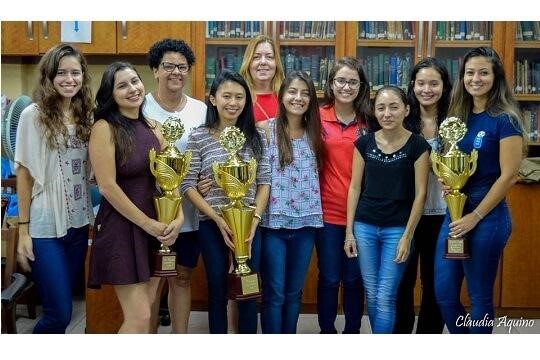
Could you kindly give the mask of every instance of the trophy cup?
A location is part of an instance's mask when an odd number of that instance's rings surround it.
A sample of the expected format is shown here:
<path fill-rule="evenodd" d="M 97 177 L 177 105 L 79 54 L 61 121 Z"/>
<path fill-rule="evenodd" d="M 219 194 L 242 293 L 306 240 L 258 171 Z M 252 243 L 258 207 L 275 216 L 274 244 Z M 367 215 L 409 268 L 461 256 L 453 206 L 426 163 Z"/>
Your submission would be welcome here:
<path fill-rule="evenodd" d="M 157 221 L 168 224 L 176 218 L 182 198 L 172 192 L 179 186 L 189 169 L 191 158 L 191 152 L 186 152 L 183 156 L 176 147 L 175 142 L 184 134 L 184 127 L 179 118 L 170 116 L 164 123 L 162 127 L 162 134 L 168 144 L 164 150 L 158 153 L 152 148 L 149 152 L 149 161 L 150 169 L 163 193 L 153 197 L 154 205 L 157 215 Z M 172 252 L 168 246 L 161 244 L 160 249 L 154 254 L 153 271 L 152 276 L 165 277 L 177 275 L 176 266 L 176 253 Z"/>
<path fill-rule="evenodd" d="M 434 150 L 431 154 L 432 167 L 435 174 L 439 177 L 443 179 L 444 184 L 450 187 L 451 191 L 444 197 L 447 204 L 452 222 L 462 218 L 463 211 L 467 196 L 459 191 L 466 183 L 469 177 L 476 171 L 478 154 L 477 150 L 473 149 L 471 153 L 467 154 L 459 150 L 457 144 L 464 136 L 467 131 L 466 125 L 457 117 L 451 117 L 444 120 L 441 125 L 439 132 L 442 138 L 451 145 L 445 155 L 439 155 Z M 447 239 L 445 258 L 450 259 L 466 259 L 470 257 L 468 250 L 468 243 L 465 236 L 449 236 Z"/>
<path fill-rule="evenodd" d="M 216 182 L 224 191 L 227 197 L 232 201 L 228 204 L 220 207 L 221 214 L 232 231 L 232 240 L 234 244 L 234 255 L 237 265 L 233 272 L 228 275 L 228 298 L 239 301 L 261 297 L 259 275 L 253 272 L 246 263 L 248 259 L 248 244 L 245 240 L 249 236 L 256 207 L 246 205 L 243 200 L 256 177 L 257 163 L 253 157 L 249 162 L 244 162 L 238 157 L 237 153 L 243 146 L 245 142 L 245 136 L 237 127 L 232 126 L 224 129 L 220 137 L 219 141 L 229 154 L 228 159 L 223 163 L 213 162 L 213 171 Z"/>

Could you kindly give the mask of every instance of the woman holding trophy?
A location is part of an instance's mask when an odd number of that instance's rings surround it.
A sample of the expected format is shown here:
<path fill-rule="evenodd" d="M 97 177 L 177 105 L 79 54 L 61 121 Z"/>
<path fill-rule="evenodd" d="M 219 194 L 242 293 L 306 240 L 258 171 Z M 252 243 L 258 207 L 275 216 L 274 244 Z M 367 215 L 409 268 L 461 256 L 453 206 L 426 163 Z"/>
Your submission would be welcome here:
<path fill-rule="evenodd" d="M 297 324 L 300 310 L 302 291 L 315 242 L 316 230 L 323 226 L 320 189 L 318 171 L 322 164 L 323 152 L 320 117 L 317 102 L 316 90 L 308 74 L 302 71 L 293 71 L 285 79 L 279 91 L 279 110 L 276 119 L 257 123 L 266 129 L 269 145 L 269 155 L 272 174 L 272 183 L 268 208 L 263 217 L 262 261 L 263 291 L 261 322 L 263 333 L 296 333 Z"/>
<path fill-rule="evenodd" d="M 123 311 L 124 321 L 118 332 L 123 333 L 148 333 L 150 329 L 151 307 L 160 278 L 151 277 L 150 264 L 151 253 L 150 246 L 156 244 L 155 238 L 165 245 L 173 245 L 183 223 L 183 213 L 180 207 L 176 218 L 169 224 L 158 222 L 152 198 L 155 188 L 155 179 L 150 170 L 149 163 L 149 149 L 163 149 L 167 144 L 161 133 L 159 124 L 144 117 L 142 110 L 145 93 L 144 86 L 137 72 L 131 64 L 124 62 L 115 62 L 106 69 L 96 96 L 95 123 L 92 129 L 89 145 L 89 154 L 99 188 L 103 198 L 95 222 L 95 237 L 91 247 L 90 268 L 87 286 L 98 289 L 103 284 L 113 285 Z"/>
<path fill-rule="evenodd" d="M 193 131 L 189 136 L 187 150 L 192 152 L 191 167 L 181 186 L 181 191 L 200 211 L 199 235 L 202 255 L 205 266 L 208 286 L 209 320 L 210 333 L 227 333 L 227 287 L 229 251 L 235 248 L 235 241 L 246 242 L 250 257 L 249 267 L 257 273 L 259 269 L 261 242 L 261 237 L 258 224 L 267 205 L 270 183 L 270 169 L 266 143 L 263 130 L 257 130 L 253 117 L 252 100 L 248 86 L 243 78 L 236 73 L 224 70 L 216 78 L 212 84 L 207 102 L 208 108 L 205 125 Z M 248 187 L 243 202 L 253 205 L 253 220 L 249 226 L 248 234 L 245 239 L 236 239 L 229 225 L 222 215 L 221 209 L 230 202 L 227 194 L 216 181 L 212 182 L 210 189 L 204 199 L 197 190 L 197 182 L 201 174 L 206 178 L 214 178 L 216 164 L 225 163 L 232 157 L 238 157 L 242 161 L 256 161 L 256 173 Z M 243 333 L 257 333 L 257 311 L 255 298 L 238 302 L 238 332 Z M 222 133 L 228 133 L 225 128 L 238 130 L 246 140 L 237 153 L 231 155 L 220 140 Z"/>
<path fill-rule="evenodd" d="M 445 323 L 450 333 L 491 333 L 493 328 L 493 287 L 500 257 L 511 232 L 511 220 L 505 197 L 511 186 L 515 183 L 523 152 L 523 129 L 521 115 L 517 104 L 506 81 L 503 66 L 498 55 L 493 49 L 481 47 L 469 51 L 465 56 L 459 74 L 458 82 L 454 86 L 448 114 L 459 118 L 466 126 L 464 137 L 458 142 L 459 148 L 463 153 L 470 153 L 476 150 L 478 159 L 475 173 L 469 179 L 461 191 L 467 196 L 462 218 L 452 221 L 447 213 L 438 239 L 435 264 L 435 294 Z M 469 257 L 466 261 L 444 258 L 448 236 L 459 238 L 468 237 Z M 468 292 L 471 302 L 471 313 L 467 315 L 460 301 L 460 291 L 464 276 L 467 280 Z"/>

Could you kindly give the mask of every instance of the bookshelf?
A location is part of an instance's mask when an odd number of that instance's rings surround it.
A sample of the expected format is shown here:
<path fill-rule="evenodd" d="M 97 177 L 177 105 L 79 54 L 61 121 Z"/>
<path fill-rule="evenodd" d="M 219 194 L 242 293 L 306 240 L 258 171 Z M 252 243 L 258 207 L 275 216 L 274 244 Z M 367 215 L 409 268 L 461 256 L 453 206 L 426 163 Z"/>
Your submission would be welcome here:
<path fill-rule="evenodd" d="M 528 134 L 529 150 L 528 156 L 540 156 L 540 139 L 539 135 L 540 121 L 540 21 L 518 21 L 516 22 L 507 22 L 506 27 L 505 48 L 510 50 L 504 54 L 504 64 L 509 83 L 512 84 L 514 93 L 521 106 L 525 121 L 525 129 Z"/>

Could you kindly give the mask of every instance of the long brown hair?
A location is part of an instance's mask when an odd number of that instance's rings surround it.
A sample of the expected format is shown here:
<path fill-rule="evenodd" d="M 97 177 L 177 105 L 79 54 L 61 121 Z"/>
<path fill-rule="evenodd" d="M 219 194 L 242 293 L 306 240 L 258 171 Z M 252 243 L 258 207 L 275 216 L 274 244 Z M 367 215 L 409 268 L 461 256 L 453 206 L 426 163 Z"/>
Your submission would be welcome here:
<path fill-rule="evenodd" d="M 293 162 L 293 156 L 292 143 L 289 135 L 287 131 L 288 125 L 287 113 L 283 101 L 283 97 L 293 80 L 297 79 L 305 82 L 308 88 L 310 100 L 307 111 L 303 114 L 302 125 L 306 132 L 311 149 L 315 156 L 318 169 L 322 167 L 323 152 L 324 150 L 322 143 L 320 114 L 318 107 L 316 90 L 312 81 L 309 75 L 303 71 L 292 71 L 287 75 L 280 88 L 278 96 L 279 102 L 279 107 L 278 114 L 276 118 L 276 125 L 275 132 L 278 149 L 280 167 L 283 168 Z"/>
<path fill-rule="evenodd" d="M 473 97 L 466 91 L 464 83 L 465 68 L 468 61 L 474 57 L 485 57 L 492 65 L 494 76 L 493 86 L 489 92 L 485 110 L 490 116 L 498 116 L 504 113 L 508 114 L 513 124 L 524 133 L 523 128 L 523 118 L 517 102 L 514 97 L 505 77 L 504 67 L 499 56 L 494 49 L 484 47 L 479 47 L 469 51 L 465 56 L 459 72 L 459 78 L 454 85 L 448 112 L 448 116 L 457 116 L 466 124 L 470 113 L 473 108 Z"/>
<path fill-rule="evenodd" d="M 76 126 L 76 136 L 82 141 L 86 143 L 89 139 L 92 123 L 93 102 L 87 63 L 83 55 L 77 49 L 70 45 L 61 43 L 49 49 L 43 56 L 38 65 L 39 74 L 38 83 L 34 91 L 33 96 L 34 100 L 39 108 L 39 115 L 38 120 L 44 131 L 44 136 L 50 148 L 64 147 L 67 142 L 68 134 L 67 129 L 63 122 L 62 96 L 55 90 L 53 81 L 57 74 L 58 68 L 61 59 L 67 56 L 76 58 L 81 66 L 82 74 L 83 78 L 80 90 L 76 94 L 71 100 L 71 105 Z M 57 142 L 62 139 L 61 143 Z"/>

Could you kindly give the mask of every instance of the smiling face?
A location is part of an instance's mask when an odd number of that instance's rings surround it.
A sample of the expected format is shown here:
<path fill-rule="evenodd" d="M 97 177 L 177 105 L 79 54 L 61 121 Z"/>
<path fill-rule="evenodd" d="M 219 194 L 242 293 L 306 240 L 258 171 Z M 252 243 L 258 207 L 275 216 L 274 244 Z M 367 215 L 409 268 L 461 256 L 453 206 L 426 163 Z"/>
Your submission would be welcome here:
<path fill-rule="evenodd" d="M 422 68 L 417 73 L 414 82 L 414 93 L 421 106 L 426 107 L 435 106 L 440 99 L 443 93 L 443 82 L 440 73 L 432 67 L 428 68 Z"/>
<path fill-rule="evenodd" d="M 250 73 L 256 88 L 257 88 L 259 83 L 271 82 L 275 75 L 276 71 L 276 64 L 275 55 L 272 49 L 272 45 L 267 42 L 262 42 L 256 46 L 249 68 Z"/>
<path fill-rule="evenodd" d="M 302 117 L 307 110 L 310 102 L 310 98 L 309 89 L 306 83 L 302 80 L 298 79 L 293 79 L 284 94 L 282 101 L 287 113 L 287 117 Z"/>
<path fill-rule="evenodd" d="M 69 99 L 73 98 L 82 87 L 83 75 L 81 65 L 77 58 L 73 56 L 65 56 L 60 59 L 56 75 L 53 80 L 53 85 L 58 94 L 65 98 Z"/>
<path fill-rule="evenodd" d="M 167 92 L 175 93 L 176 92 L 181 92 L 189 76 L 189 72 L 180 71 L 178 66 L 174 67 L 174 71 L 170 72 L 165 70 L 163 64 L 165 63 L 168 65 L 172 64 L 175 65 L 180 65 L 181 68 L 187 67 L 189 70 L 189 66 L 185 56 L 177 52 L 166 52 L 162 58 L 159 66 L 155 69 L 153 69 L 154 78 L 158 81 L 158 85 L 162 93 Z"/>
<path fill-rule="evenodd" d="M 465 63 L 464 79 L 463 79 L 465 90 L 474 98 L 487 100 L 489 93 L 493 86 L 495 78 L 492 64 L 487 57 L 480 56 L 472 57 Z"/>
<path fill-rule="evenodd" d="M 344 66 L 335 73 L 334 79 L 330 85 L 337 103 L 341 103 L 346 104 L 353 103 L 359 93 L 360 79 L 358 71 L 347 66 Z M 340 80 L 344 83 L 343 87 L 338 85 L 336 79 Z M 351 80 L 354 85 L 354 90 L 351 86 Z"/>
<path fill-rule="evenodd" d="M 246 93 L 243 87 L 236 82 L 230 81 L 225 81 L 217 88 L 215 96 L 210 95 L 209 98 L 210 102 L 215 106 L 218 113 L 220 125 L 221 124 L 225 126 L 234 125 L 242 112 L 246 104 Z"/>
<path fill-rule="evenodd" d="M 115 101 L 118 105 L 119 111 L 125 115 L 137 113 L 143 101 L 145 93 L 144 86 L 137 73 L 133 69 L 125 68 L 124 69 L 117 71 L 114 76 L 114 81 L 113 96 Z"/>
<path fill-rule="evenodd" d="M 379 93 L 375 99 L 375 115 L 380 126 L 385 130 L 393 130 L 402 127 L 404 118 L 409 114 L 409 106 L 404 104 L 403 100 L 401 98 L 396 92 L 389 90 L 384 90 L 379 92 Z"/>

